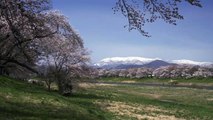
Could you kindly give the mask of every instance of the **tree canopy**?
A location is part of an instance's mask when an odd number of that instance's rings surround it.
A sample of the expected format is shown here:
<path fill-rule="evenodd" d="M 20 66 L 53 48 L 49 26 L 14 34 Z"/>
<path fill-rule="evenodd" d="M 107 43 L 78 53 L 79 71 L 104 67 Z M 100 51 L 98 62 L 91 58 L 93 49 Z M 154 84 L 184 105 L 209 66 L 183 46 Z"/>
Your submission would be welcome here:
<path fill-rule="evenodd" d="M 50 55 L 53 56 L 53 55 L 64 58 L 74 59 L 80 59 L 75 62 L 82 62 L 80 58 L 75 58 L 77 53 L 78 56 L 83 55 L 85 50 L 84 51 L 83 41 L 77 33 L 73 29 L 70 25 L 66 17 L 59 12 L 51 10 L 50 0 L 1 0 L 0 3 L 0 72 L 6 71 L 13 74 L 16 70 L 20 71 L 30 71 L 34 73 L 39 73 L 36 69 L 36 65 L 40 59 L 44 56 Z"/>

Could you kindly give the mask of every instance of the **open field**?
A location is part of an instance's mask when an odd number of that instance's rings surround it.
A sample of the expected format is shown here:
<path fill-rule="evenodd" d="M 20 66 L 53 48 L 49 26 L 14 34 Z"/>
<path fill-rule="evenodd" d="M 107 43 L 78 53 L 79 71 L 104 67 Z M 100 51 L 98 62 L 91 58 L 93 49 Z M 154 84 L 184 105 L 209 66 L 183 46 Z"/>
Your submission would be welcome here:
<path fill-rule="evenodd" d="M 72 97 L 64 97 L 53 91 L 48 93 L 44 87 L 26 83 L 4 77 L 0 77 L 0 119 L 36 119 L 47 119 L 54 120 L 52 119 L 92 120 L 147 120 L 145 119 L 163 120 L 167 119 L 174 120 L 184 119 L 213 120 L 213 90 L 192 89 L 186 88 L 152 87 L 126 86 L 121 86 L 102 84 L 79 83 Z"/>
<path fill-rule="evenodd" d="M 134 78 L 130 78 L 114 77 L 106 77 L 102 78 L 99 78 L 98 81 L 110 82 L 114 82 L 131 83 L 153 83 L 168 84 L 170 80 L 174 80 L 178 82 L 178 84 L 183 85 L 200 85 L 213 86 L 213 78 L 194 78 L 186 79 L 178 78 L 168 79 L 170 78 L 165 79 L 149 78 L 139 78 L 141 79 Z"/>

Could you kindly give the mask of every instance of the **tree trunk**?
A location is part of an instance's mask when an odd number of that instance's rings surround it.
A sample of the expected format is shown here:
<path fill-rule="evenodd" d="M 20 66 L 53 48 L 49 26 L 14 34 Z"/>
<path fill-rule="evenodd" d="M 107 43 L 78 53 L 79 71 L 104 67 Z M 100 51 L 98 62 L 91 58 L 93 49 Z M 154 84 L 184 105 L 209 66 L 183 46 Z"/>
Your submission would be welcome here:
<path fill-rule="evenodd" d="M 51 82 L 50 78 L 47 78 L 46 82 L 47 88 L 48 86 L 48 91 L 51 91 Z"/>
<path fill-rule="evenodd" d="M 9 76 L 9 72 L 4 68 L 6 67 L 2 67 L 0 64 L 0 75 L 5 75 Z"/>
<path fill-rule="evenodd" d="M 63 94 L 63 90 L 64 92 L 63 87 L 63 83 L 61 79 L 59 78 L 57 78 L 58 90 L 59 94 Z"/>
<path fill-rule="evenodd" d="M 1 66 L 0 69 L 0 75 L 3 75 L 3 70 Z"/>
<path fill-rule="evenodd" d="M 65 77 L 62 73 L 62 75 L 58 74 L 56 75 L 55 76 L 55 77 L 57 81 L 58 90 L 59 94 L 63 95 L 64 96 L 70 96 L 72 93 L 72 85 L 68 83 L 68 80 L 66 80 L 66 75 Z"/>
<path fill-rule="evenodd" d="M 50 84 L 48 84 L 48 91 L 52 90 L 51 89 Z"/>

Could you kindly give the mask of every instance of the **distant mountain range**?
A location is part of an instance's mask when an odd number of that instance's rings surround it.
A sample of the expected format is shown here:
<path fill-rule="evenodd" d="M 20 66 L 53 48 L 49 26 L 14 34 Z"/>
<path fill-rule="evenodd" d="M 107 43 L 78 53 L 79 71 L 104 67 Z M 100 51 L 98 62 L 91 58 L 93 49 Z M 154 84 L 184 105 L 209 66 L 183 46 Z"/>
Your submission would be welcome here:
<path fill-rule="evenodd" d="M 213 66 L 213 63 L 209 62 L 200 62 L 189 60 L 184 60 L 186 59 L 180 60 L 165 61 L 159 58 L 152 58 L 134 57 L 113 57 L 111 58 L 107 58 L 103 59 L 99 62 L 95 64 L 94 65 L 94 66 L 99 68 L 114 69 L 120 69 L 137 68 L 143 67 L 152 68 L 158 68 L 163 66 L 174 65 L 190 65 L 207 66 Z"/>

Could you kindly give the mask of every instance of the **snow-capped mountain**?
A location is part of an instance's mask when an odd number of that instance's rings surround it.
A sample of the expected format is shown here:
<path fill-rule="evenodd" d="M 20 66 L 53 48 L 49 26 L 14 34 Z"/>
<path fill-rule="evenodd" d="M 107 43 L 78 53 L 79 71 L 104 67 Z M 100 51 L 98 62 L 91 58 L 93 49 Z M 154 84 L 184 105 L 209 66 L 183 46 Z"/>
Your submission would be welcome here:
<path fill-rule="evenodd" d="M 190 65 L 207 66 L 212 66 L 213 64 L 213 63 L 209 62 L 200 62 L 189 60 L 184 59 L 180 60 L 178 60 L 166 61 L 159 58 L 153 58 L 135 57 L 114 57 L 110 58 L 107 58 L 103 59 L 99 62 L 95 64 L 94 65 L 94 66 L 102 68 L 106 68 L 121 69 L 133 68 L 144 67 L 157 68 L 162 66 L 173 65 L 177 64 L 180 65 Z"/>
<path fill-rule="evenodd" d="M 151 58 L 135 57 L 113 57 L 111 58 L 107 58 L 103 59 L 99 62 L 95 64 L 95 66 L 99 66 L 100 67 L 108 65 L 123 65 L 121 64 L 126 65 L 131 65 L 129 64 L 134 65 L 143 65 L 151 62 L 157 60 L 162 60 L 158 58 Z"/>
<path fill-rule="evenodd" d="M 173 60 L 170 62 L 177 64 L 182 65 L 186 64 L 184 65 L 193 65 L 206 66 L 213 64 L 213 63 L 209 62 L 200 62 L 189 60 L 184 59 L 180 60 Z"/>

